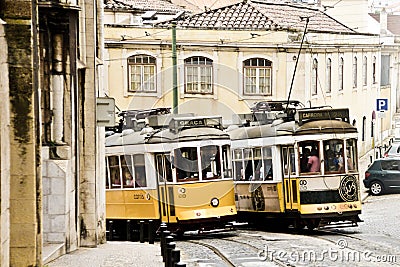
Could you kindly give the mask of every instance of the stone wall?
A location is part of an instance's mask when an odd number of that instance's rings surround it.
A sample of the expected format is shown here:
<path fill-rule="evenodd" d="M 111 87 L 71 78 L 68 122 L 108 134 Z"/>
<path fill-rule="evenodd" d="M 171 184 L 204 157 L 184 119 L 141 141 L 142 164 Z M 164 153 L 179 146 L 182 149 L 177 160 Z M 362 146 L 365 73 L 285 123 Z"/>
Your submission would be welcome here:
<path fill-rule="evenodd" d="M 4 27 L 6 26 L 4 21 L 0 20 L 0 98 L 2 103 L 0 106 L 0 197 L 1 201 L 0 212 L 0 266 L 6 267 L 9 266 L 9 257 L 10 235 L 9 231 L 10 223 L 9 219 L 10 193 L 9 189 L 10 177 L 10 151 L 9 128 L 10 119 L 9 108 L 9 92 L 8 75 L 7 52 L 7 43 L 5 37 Z"/>

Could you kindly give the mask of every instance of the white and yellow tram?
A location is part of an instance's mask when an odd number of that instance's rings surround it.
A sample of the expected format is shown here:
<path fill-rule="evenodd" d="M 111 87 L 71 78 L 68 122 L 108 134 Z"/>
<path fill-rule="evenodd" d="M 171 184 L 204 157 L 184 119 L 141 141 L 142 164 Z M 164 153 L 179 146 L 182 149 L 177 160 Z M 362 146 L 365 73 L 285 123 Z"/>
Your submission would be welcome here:
<path fill-rule="evenodd" d="M 167 115 L 149 117 L 149 126 L 138 131 L 130 130 L 125 130 L 121 133 L 117 133 L 106 138 L 106 210 L 107 228 L 112 224 L 114 235 L 122 239 L 126 236 L 131 236 L 127 229 L 137 229 L 139 221 L 153 220 L 157 224 L 163 222 L 167 223 L 169 230 L 180 233 L 189 230 L 205 230 L 224 226 L 236 213 L 230 153 L 230 142 L 229 135 L 222 130 L 222 117 L 187 117 Z"/>
<path fill-rule="evenodd" d="M 263 103 L 265 110 L 251 114 L 253 121 L 247 120 L 247 127 L 240 127 L 230 131 L 235 190 L 235 199 L 239 219 L 257 223 L 271 222 L 271 226 L 275 225 L 286 226 L 292 225 L 297 228 L 336 227 L 356 226 L 361 212 L 360 188 L 358 168 L 357 143 L 357 130 L 349 122 L 349 109 L 286 109 L 284 103 L 269 103 L 273 108 L 268 107 L 268 103 Z"/>

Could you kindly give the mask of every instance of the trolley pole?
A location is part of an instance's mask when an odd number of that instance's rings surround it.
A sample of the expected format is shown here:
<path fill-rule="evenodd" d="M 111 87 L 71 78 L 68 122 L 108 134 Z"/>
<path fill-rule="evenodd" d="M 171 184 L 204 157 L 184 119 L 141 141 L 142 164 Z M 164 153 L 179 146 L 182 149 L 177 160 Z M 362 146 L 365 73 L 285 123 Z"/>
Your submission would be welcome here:
<path fill-rule="evenodd" d="M 177 78 L 177 65 L 176 46 L 176 23 L 174 20 L 172 23 L 172 54 L 173 74 L 173 112 L 174 114 L 178 114 L 178 97 Z"/>

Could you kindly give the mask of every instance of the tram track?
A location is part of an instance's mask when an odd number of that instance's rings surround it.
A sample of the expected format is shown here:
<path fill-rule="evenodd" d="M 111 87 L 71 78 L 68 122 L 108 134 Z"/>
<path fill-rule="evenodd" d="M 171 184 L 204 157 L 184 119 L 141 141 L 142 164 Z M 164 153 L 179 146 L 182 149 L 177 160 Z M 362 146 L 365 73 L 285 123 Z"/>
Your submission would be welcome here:
<path fill-rule="evenodd" d="M 229 237 L 231 236 L 219 236 L 222 238 L 207 238 L 195 240 L 186 240 L 181 242 L 186 242 L 200 246 L 212 251 L 226 266 L 231 267 L 235 267 L 244 266 L 243 263 L 247 266 L 252 266 L 254 263 L 258 266 L 262 266 L 266 264 L 270 267 L 272 263 L 275 266 L 290 266 L 295 266 L 274 258 L 269 258 L 269 255 L 264 254 L 263 246 L 257 246 L 250 244 L 252 242 L 248 242 L 241 240 L 236 240 L 235 236 Z"/>
<path fill-rule="evenodd" d="M 182 241 L 181 246 L 185 248 L 185 257 L 192 262 L 188 266 L 278 266 L 339 266 L 359 267 L 370 266 L 399 266 L 400 256 L 399 250 L 395 247 L 385 246 L 380 241 L 372 242 L 373 236 L 360 236 L 357 232 L 347 233 L 326 230 L 291 232 L 270 232 L 246 229 L 219 235 L 191 237 Z M 379 261 L 379 256 L 385 256 L 384 261 Z"/>

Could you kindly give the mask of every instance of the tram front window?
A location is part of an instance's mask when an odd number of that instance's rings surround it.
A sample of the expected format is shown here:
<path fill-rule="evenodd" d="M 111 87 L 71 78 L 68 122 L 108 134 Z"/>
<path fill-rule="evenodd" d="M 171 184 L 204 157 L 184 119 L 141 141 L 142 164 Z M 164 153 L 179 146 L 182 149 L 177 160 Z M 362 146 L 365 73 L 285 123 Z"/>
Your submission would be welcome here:
<path fill-rule="evenodd" d="M 357 147 L 356 140 L 354 139 L 350 139 L 346 141 L 346 151 L 347 163 L 347 167 L 349 172 L 356 172 L 357 170 Z"/>
<path fill-rule="evenodd" d="M 183 147 L 174 150 L 174 167 L 176 168 L 177 182 L 191 181 L 195 181 L 199 179 L 198 162 L 197 147 Z"/>
<path fill-rule="evenodd" d="M 324 151 L 325 173 L 344 173 L 345 169 L 343 157 L 344 157 L 343 150 L 343 140 L 335 139 L 331 139 L 333 140 L 327 140 L 323 142 Z"/>
<path fill-rule="evenodd" d="M 221 176 L 221 164 L 219 148 L 218 146 L 206 146 L 200 148 L 201 161 L 202 171 L 202 179 L 211 179 L 220 178 Z"/>

